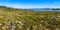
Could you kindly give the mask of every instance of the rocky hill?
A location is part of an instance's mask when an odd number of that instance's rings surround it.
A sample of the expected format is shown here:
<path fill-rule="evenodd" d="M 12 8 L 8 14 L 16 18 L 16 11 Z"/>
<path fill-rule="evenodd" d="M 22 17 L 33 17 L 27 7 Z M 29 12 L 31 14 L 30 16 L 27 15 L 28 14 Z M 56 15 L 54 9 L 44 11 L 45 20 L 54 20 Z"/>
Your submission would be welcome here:
<path fill-rule="evenodd" d="M 38 12 L 27 9 L 18 9 L 9 7 L 1 6 L 0 7 L 0 30 L 60 30 L 60 12 L 57 12 L 53 11 L 55 12 L 50 12 L 46 11 Z"/>

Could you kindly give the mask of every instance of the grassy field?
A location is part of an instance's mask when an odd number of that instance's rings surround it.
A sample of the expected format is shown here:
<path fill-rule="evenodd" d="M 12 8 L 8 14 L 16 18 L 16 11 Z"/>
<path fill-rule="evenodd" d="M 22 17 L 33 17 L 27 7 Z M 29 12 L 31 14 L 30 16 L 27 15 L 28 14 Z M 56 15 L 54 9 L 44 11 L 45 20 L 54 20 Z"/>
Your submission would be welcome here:
<path fill-rule="evenodd" d="M 9 8 L 9 7 L 7 8 L 7 7 L 0 7 L 0 30 L 12 30 L 11 26 L 16 26 L 15 30 L 60 30 L 60 12 L 48 12 L 48 11 L 36 12 L 37 11 L 27 10 L 27 9 L 15 9 L 15 8 Z M 14 21 L 14 24 L 13 23 L 11 24 L 11 21 Z M 9 28 L 6 28 L 9 27 Z M 15 24 L 15 25 L 14 24 Z M 5 27 L 6 26 L 6 27 Z M 14 28 L 14 27 L 13 28 Z"/>

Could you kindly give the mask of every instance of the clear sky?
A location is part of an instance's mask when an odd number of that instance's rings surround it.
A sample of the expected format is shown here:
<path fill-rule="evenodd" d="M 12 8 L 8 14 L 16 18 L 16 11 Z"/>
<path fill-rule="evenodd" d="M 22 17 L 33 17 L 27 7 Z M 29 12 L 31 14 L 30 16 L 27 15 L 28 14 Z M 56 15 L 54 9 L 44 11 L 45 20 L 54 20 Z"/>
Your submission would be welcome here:
<path fill-rule="evenodd" d="M 17 8 L 60 8 L 60 0 L 0 0 L 0 6 L 5 6 Z"/>

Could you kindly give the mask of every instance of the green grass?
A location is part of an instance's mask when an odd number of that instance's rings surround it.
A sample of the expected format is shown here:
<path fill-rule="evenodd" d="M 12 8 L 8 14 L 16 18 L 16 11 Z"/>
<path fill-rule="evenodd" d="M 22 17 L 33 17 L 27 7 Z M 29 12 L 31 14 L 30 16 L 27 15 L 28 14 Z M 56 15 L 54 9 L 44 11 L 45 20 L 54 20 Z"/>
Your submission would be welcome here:
<path fill-rule="evenodd" d="M 52 29 L 55 28 L 59 28 L 60 26 L 59 22 L 60 24 L 60 18 L 59 20 L 60 17 L 57 16 L 60 16 L 60 12 L 49 12 L 47 11 L 39 12 L 28 10 L 24 9 L 26 10 L 21 9 L 17 9 L 11 8 L 13 9 L 9 8 L 1 8 L 0 11 L 0 22 L 4 23 L 2 22 L 6 21 L 15 20 L 13 21 L 23 20 L 27 22 L 27 26 L 26 24 L 27 27 L 31 25 L 32 24 L 34 26 L 38 26 L 40 29 L 42 25 L 43 29 L 44 27 L 50 29 L 48 28 Z M 53 17 L 53 19 L 50 18 Z"/>

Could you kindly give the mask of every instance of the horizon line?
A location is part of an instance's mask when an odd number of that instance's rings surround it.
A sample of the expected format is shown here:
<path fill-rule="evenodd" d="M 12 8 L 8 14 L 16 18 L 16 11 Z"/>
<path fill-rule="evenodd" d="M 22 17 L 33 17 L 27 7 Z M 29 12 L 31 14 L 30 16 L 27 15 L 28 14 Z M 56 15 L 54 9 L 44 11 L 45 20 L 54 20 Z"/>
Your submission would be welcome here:
<path fill-rule="evenodd" d="M 7 7 L 15 8 L 20 9 L 27 9 L 38 8 L 60 8 L 60 7 L 29 7 L 25 8 L 24 6 L 24 8 L 20 7 L 15 7 L 11 6 L 5 6 Z M 4 6 L 6 5 L 0 5 L 0 6 Z"/>

